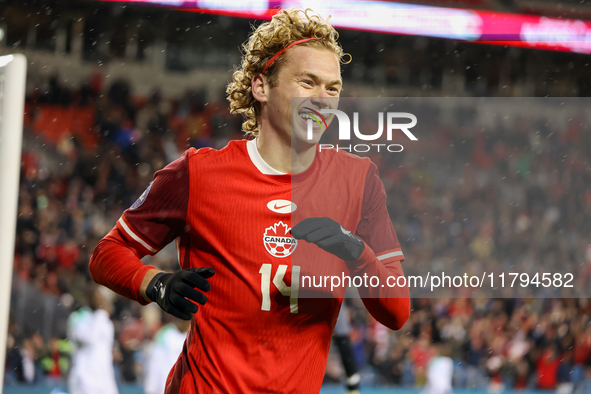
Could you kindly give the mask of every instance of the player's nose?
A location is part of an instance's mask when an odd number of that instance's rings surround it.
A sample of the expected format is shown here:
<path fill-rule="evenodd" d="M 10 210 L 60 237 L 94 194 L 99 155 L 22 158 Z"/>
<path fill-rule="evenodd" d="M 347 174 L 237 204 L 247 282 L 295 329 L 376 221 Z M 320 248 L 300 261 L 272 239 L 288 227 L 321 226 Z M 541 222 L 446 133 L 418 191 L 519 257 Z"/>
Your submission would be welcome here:
<path fill-rule="evenodd" d="M 310 102 L 314 105 L 318 107 L 319 109 L 323 109 L 330 108 L 330 98 L 324 90 L 319 90 L 318 95 L 315 96 L 311 98 Z"/>

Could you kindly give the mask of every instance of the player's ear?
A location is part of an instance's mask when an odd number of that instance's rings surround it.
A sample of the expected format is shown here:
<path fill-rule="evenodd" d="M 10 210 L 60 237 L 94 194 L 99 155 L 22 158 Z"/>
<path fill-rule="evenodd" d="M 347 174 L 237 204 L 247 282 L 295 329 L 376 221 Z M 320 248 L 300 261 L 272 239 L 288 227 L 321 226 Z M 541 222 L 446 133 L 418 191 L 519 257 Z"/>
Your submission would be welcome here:
<path fill-rule="evenodd" d="M 269 86 L 267 82 L 266 77 L 261 74 L 256 74 L 253 78 L 251 82 L 251 88 L 253 96 L 257 101 L 262 102 L 266 102 L 268 97 L 267 98 Z"/>

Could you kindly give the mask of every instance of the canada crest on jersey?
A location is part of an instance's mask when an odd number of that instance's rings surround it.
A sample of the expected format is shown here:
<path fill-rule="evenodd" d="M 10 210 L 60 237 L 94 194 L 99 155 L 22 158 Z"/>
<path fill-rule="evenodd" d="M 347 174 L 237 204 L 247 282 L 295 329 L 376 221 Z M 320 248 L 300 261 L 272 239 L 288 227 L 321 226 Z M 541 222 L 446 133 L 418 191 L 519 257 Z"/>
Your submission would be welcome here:
<path fill-rule="evenodd" d="M 284 258 L 292 254 L 297 245 L 297 240 L 290 235 L 291 228 L 286 224 L 281 221 L 265 229 L 265 232 L 263 238 L 264 245 L 267 251 L 273 256 L 279 258 Z"/>

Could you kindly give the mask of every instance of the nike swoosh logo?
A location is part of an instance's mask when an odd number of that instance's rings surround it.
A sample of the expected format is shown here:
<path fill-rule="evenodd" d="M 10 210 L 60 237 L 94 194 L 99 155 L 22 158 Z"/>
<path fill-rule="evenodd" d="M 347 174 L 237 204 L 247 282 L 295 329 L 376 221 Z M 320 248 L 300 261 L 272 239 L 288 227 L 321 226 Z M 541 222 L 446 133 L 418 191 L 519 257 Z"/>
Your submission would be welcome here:
<path fill-rule="evenodd" d="M 283 199 L 273 200 L 268 202 L 266 206 L 270 210 L 277 213 L 284 214 L 289 214 L 293 212 L 297 209 L 297 205 L 293 202 L 289 200 Z"/>

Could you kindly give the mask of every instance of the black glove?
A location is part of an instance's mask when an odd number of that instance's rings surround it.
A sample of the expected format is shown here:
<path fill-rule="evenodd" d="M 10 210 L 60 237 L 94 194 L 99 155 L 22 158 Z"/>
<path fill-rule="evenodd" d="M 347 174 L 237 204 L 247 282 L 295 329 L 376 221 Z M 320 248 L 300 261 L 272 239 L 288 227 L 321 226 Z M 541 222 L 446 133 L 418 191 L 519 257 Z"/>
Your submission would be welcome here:
<path fill-rule="evenodd" d="M 157 303 L 166 312 L 178 318 L 185 320 L 191 320 L 193 314 L 198 311 L 198 306 L 193 301 L 203 305 L 207 302 L 207 297 L 196 289 L 206 292 L 210 291 L 210 285 L 207 279 L 211 278 L 215 272 L 212 268 L 193 268 L 191 269 L 183 269 L 173 273 L 160 273 L 156 274 L 149 284 L 146 290 L 146 294 L 149 299 Z"/>
<path fill-rule="evenodd" d="M 363 241 L 351 232 L 345 229 L 338 223 L 330 218 L 325 217 L 323 218 L 307 218 L 292 228 L 291 233 L 293 237 L 299 240 L 303 239 L 308 242 L 313 243 L 328 252 L 346 261 L 353 261 L 358 259 L 361 255 L 364 249 L 365 245 Z"/>

